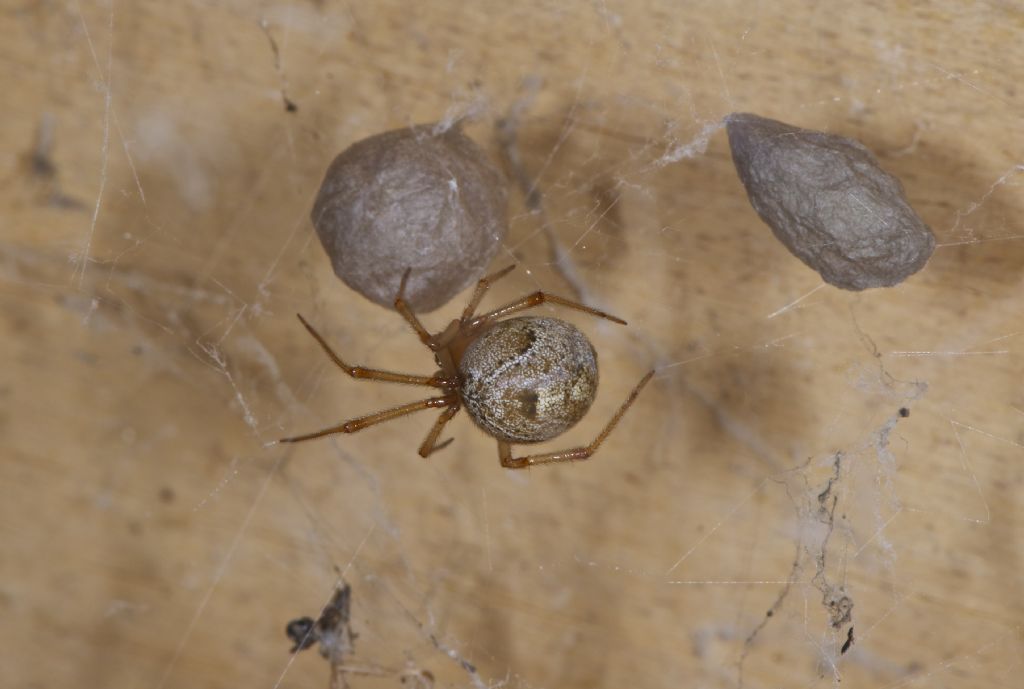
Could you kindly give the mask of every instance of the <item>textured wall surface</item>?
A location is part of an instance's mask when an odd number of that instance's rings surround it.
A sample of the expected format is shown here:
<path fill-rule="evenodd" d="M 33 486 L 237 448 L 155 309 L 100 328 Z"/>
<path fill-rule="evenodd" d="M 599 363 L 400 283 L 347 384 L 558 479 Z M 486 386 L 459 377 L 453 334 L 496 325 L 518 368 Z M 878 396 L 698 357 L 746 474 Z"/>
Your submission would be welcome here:
<path fill-rule="evenodd" d="M 291 658 L 283 625 L 328 603 L 340 573 L 351 585 L 355 649 L 337 686 L 398 688 L 402 672 L 430 671 L 439 686 L 578 687 L 1014 687 L 1023 665 L 1024 265 L 1023 14 L 1018 3 L 660 2 L 655 0 L 543 2 L 8 2 L 0 15 L 0 79 L 7 96 L 0 136 L 0 639 L 5 677 L 13 688 L 328 687 L 328 665 L 312 651 Z M 430 375 L 434 362 L 400 317 L 354 294 L 335 278 L 307 218 L 325 166 L 350 142 L 388 128 L 466 115 L 468 133 L 525 188 L 510 189 L 510 234 L 492 267 L 520 263 L 486 298 L 494 306 L 537 288 L 579 299 L 629 320 L 626 327 L 543 306 L 587 333 L 599 355 L 602 388 L 587 418 L 546 450 L 587 443 L 649 366 L 660 371 L 594 460 L 516 473 L 500 469 L 494 443 L 461 414 L 447 429 L 456 441 L 428 461 L 414 453 L 436 413 L 424 413 L 352 435 L 288 447 L 264 443 L 423 396 L 420 389 L 352 380 L 333 368 L 293 316 L 300 311 L 353 363 Z M 903 184 L 910 202 L 938 237 L 930 264 L 897 288 L 850 293 L 827 286 L 774 238 L 750 206 L 733 168 L 721 118 L 740 110 L 861 140 Z M 467 294 L 424 318 L 433 330 L 459 314 Z"/>

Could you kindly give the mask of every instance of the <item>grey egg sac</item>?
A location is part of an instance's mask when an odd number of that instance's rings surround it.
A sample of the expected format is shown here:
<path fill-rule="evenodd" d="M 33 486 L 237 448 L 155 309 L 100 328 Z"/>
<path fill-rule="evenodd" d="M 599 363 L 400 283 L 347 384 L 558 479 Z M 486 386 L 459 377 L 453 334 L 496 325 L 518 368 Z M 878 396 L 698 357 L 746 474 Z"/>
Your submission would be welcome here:
<path fill-rule="evenodd" d="M 507 230 L 505 177 L 481 149 L 456 126 L 439 132 L 435 125 L 420 125 L 381 133 L 353 144 L 334 159 L 325 175 L 312 212 L 314 227 L 338 277 L 354 290 L 378 304 L 391 309 L 405 270 L 411 270 L 405 294 L 406 302 L 418 312 L 433 310 L 448 302 L 454 295 L 478 279 L 499 249 Z"/>
<path fill-rule="evenodd" d="M 461 397 L 469 415 L 486 432 L 500 440 L 512 443 L 541 442 L 556 437 L 577 423 L 586 413 L 595 398 L 598 382 L 597 356 L 589 340 L 574 326 L 558 319 L 545 317 L 519 317 L 498 322 L 476 338 L 463 354 L 458 367 L 463 380 Z"/>
<path fill-rule="evenodd" d="M 754 209 L 791 253 L 820 274 L 826 282 L 842 289 L 859 290 L 896 285 L 923 268 L 934 250 L 936 241 L 931 230 L 910 206 L 899 179 L 882 169 L 874 155 L 858 141 L 837 135 L 808 130 L 748 113 L 734 113 L 725 120 L 734 164 Z"/>

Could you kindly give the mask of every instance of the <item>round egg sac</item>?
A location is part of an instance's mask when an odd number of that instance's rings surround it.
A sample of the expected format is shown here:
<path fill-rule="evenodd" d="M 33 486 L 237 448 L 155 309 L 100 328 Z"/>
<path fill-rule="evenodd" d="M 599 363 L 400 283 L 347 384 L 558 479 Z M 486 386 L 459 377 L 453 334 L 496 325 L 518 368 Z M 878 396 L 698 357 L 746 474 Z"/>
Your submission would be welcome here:
<path fill-rule="evenodd" d="M 420 125 L 381 133 L 353 144 L 333 161 L 325 175 L 312 212 L 314 227 L 336 274 L 347 285 L 375 303 L 392 308 L 403 274 L 410 271 L 404 300 L 417 312 L 434 310 L 481 277 L 501 245 L 507 231 L 505 178 L 481 149 L 456 126 L 441 131 L 435 125 Z"/>

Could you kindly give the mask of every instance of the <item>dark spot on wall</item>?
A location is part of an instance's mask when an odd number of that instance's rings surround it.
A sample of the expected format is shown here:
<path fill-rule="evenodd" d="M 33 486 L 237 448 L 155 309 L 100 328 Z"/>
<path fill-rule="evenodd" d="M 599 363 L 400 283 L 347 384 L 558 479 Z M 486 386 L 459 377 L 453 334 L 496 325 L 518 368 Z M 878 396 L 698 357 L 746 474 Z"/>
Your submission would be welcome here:
<path fill-rule="evenodd" d="M 855 627 L 851 626 L 848 631 L 847 637 L 844 643 L 841 648 L 840 655 L 845 654 L 851 648 L 854 643 L 854 628 Z"/>

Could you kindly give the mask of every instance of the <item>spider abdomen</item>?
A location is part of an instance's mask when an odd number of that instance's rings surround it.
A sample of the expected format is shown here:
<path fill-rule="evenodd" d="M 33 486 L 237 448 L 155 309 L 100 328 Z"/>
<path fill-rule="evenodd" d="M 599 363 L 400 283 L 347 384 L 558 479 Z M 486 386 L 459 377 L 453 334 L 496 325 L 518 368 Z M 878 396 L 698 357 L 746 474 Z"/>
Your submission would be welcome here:
<path fill-rule="evenodd" d="M 500 440 L 512 443 L 542 442 L 554 438 L 571 427 L 585 415 L 595 397 L 598 383 L 597 356 L 589 340 L 574 326 L 559 319 L 544 317 L 521 317 L 500 321 L 478 336 L 466 349 L 459 363 L 459 371 L 462 377 L 461 397 L 469 415 L 486 432 Z"/>

